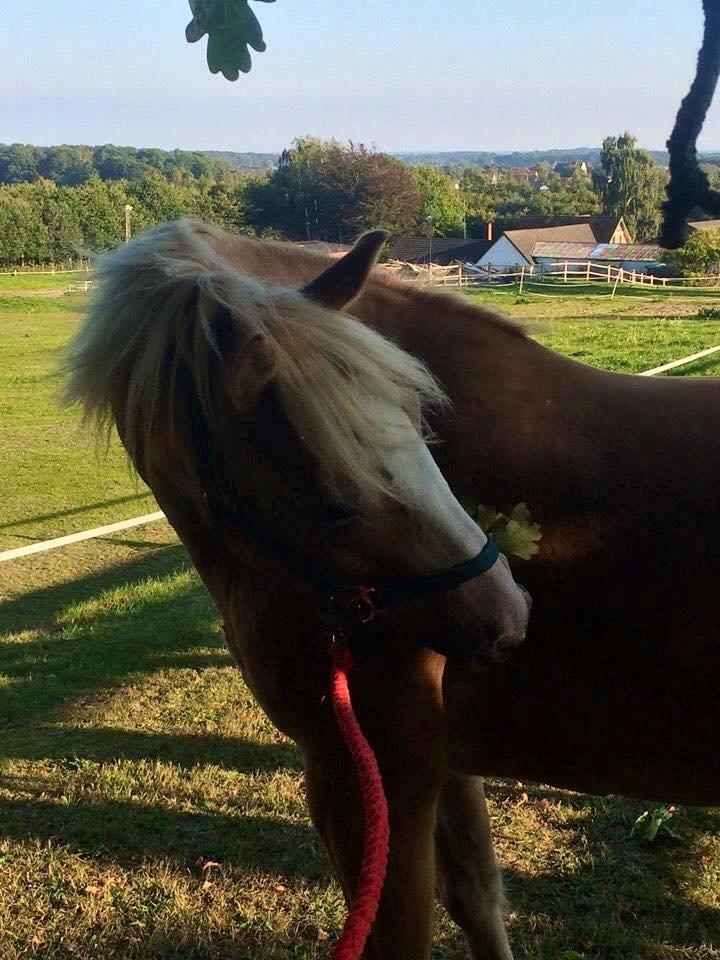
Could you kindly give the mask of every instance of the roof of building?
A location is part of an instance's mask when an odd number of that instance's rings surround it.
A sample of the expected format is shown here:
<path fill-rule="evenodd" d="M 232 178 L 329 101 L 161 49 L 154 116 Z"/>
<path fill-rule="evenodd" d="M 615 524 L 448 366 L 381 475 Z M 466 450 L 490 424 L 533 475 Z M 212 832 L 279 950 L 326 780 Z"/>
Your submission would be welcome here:
<path fill-rule="evenodd" d="M 532 252 L 533 257 L 566 260 L 593 260 L 635 262 L 662 262 L 663 256 L 663 249 L 658 244 L 607 244 L 539 241 L 535 243 Z"/>
<path fill-rule="evenodd" d="M 503 235 L 510 241 L 528 262 L 532 263 L 533 250 L 536 243 L 543 241 L 595 243 L 597 242 L 589 222 L 585 221 L 581 223 L 570 225 L 544 227 L 536 229 L 525 229 L 505 230 Z"/>
<path fill-rule="evenodd" d="M 517 218 L 513 220 L 498 221 L 495 225 L 498 232 L 507 232 L 511 230 L 534 230 L 555 227 L 590 225 L 592 236 L 598 243 L 609 243 L 620 225 L 628 232 L 622 218 L 610 216 L 597 216 L 589 215 L 555 216 L 537 216 Z M 582 242 L 582 238 L 579 236 L 575 238 L 578 242 Z"/>
<path fill-rule="evenodd" d="M 597 243 L 594 240 L 589 242 L 570 242 L 540 241 L 535 243 L 532 250 L 532 257 L 547 257 L 563 259 L 588 259 L 597 247 Z"/>
<path fill-rule="evenodd" d="M 659 244 L 650 244 L 634 243 L 632 244 L 599 244 L 593 253 L 591 258 L 595 260 L 611 260 L 634 261 L 640 262 L 644 261 L 663 262 L 665 252 Z"/>
<path fill-rule="evenodd" d="M 590 221 L 593 232 L 598 243 L 609 243 L 611 239 L 620 226 L 624 229 L 628 236 L 631 236 L 622 217 L 606 216 L 593 216 Z"/>
<path fill-rule="evenodd" d="M 471 240 L 465 240 L 456 238 L 422 237 L 401 237 L 396 240 L 388 255 L 390 259 L 398 260 L 411 263 L 427 263 L 431 253 L 433 263 L 446 264 L 456 260 L 477 262 L 493 244 L 493 241 L 477 239 Z"/>
<path fill-rule="evenodd" d="M 562 176 L 569 176 L 577 170 L 588 170 L 590 166 L 586 161 L 578 160 L 574 161 L 556 161 L 553 168 L 556 173 Z"/>
<path fill-rule="evenodd" d="M 694 230 L 706 231 L 713 230 L 720 231 L 720 220 L 714 219 L 709 220 L 704 220 L 688 222 L 688 227 Z"/>

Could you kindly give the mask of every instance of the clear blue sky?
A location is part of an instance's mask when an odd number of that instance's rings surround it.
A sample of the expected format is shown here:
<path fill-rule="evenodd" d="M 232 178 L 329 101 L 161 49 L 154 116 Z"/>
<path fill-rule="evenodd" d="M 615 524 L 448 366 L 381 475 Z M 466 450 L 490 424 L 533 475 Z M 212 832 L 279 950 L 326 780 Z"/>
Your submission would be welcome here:
<path fill-rule="evenodd" d="M 281 0 L 253 5 L 263 25 L 269 51 L 256 57 L 252 73 L 232 85 L 206 72 L 203 44 L 188 46 L 183 37 L 190 10 L 182 0 L 4 0 L 0 88 L 0 140 L 38 143 L 116 143 L 126 145 L 275 151 L 304 133 L 368 142 L 386 150 L 519 149 L 597 145 L 604 135 L 630 129 L 646 147 L 662 147 L 693 72 L 702 23 L 700 0 L 316 0 Z M 720 112 L 713 106 L 700 147 L 720 149 Z"/>

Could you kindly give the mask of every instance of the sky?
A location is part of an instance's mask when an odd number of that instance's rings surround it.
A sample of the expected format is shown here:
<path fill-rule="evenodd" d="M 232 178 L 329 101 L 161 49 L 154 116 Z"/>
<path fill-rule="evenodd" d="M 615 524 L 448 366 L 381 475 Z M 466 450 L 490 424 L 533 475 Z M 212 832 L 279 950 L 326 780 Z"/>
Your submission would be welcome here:
<path fill-rule="evenodd" d="M 191 15 L 185 0 L 4 0 L 1 47 L 0 142 L 117 144 L 166 148 L 277 151 L 304 134 L 369 143 L 387 151 L 548 149 L 599 145 L 604 136 L 630 130 L 647 148 L 662 149 L 693 75 L 702 29 L 701 0 L 296 0 L 252 4 L 263 26 L 268 51 L 254 56 L 253 72 L 232 84 L 206 70 L 204 45 L 186 45 L 183 31 Z M 720 109 L 713 105 L 699 146 L 720 151 Z"/>

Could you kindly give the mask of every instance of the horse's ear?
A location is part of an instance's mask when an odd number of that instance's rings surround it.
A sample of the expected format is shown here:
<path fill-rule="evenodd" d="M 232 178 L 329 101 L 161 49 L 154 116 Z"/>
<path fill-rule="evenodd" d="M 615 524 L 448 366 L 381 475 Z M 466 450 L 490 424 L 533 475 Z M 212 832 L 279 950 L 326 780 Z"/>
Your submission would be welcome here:
<path fill-rule="evenodd" d="M 340 310 L 360 293 L 383 245 L 390 235 L 384 230 L 375 230 L 366 233 L 359 238 L 349 253 L 329 267 L 300 291 L 307 298 L 330 309 Z"/>
<path fill-rule="evenodd" d="M 265 336 L 257 335 L 251 339 L 228 364 L 228 389 L 233 403 L 238 410 L 247 410 L 256 403 L 262 390 L 274 379 L 276 367 L 276 352 L 274 347 Z"/>

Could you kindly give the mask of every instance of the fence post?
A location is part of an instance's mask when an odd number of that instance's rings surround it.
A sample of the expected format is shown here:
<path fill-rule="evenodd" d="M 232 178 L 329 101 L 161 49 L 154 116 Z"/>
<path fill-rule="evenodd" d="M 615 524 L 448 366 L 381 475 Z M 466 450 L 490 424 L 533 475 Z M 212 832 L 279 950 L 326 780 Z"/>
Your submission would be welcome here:
<path fill-rule="evenodd" d="M 523 289 L 524 280 L 525 272 L 525 268 L 523 265 L 521 268 L 520 284 L 519 289 L 519 295 L 522 295 Z"/>
<path fill-rule="evenodd" d="M 568 274 L 568 261 L 566 260 L 565 259 L 564 264 L 563 282 L 567 284 Z"/>
<path fill-rule="evenodd" d="M 619 267 L 617 273 L 611 296 L 611 299 L 614 299 L 618 285 L 621 279 L 622 275 L 622 267 Z"/>

